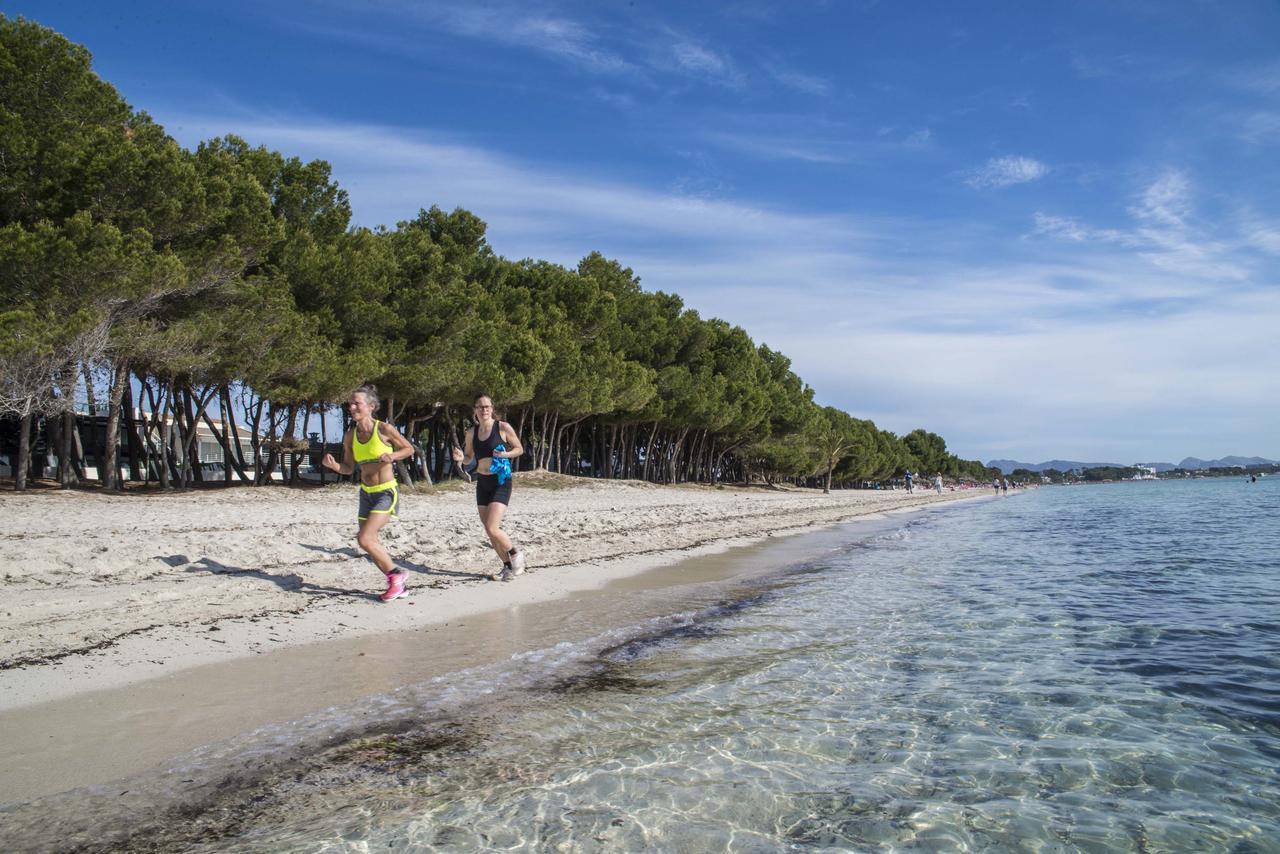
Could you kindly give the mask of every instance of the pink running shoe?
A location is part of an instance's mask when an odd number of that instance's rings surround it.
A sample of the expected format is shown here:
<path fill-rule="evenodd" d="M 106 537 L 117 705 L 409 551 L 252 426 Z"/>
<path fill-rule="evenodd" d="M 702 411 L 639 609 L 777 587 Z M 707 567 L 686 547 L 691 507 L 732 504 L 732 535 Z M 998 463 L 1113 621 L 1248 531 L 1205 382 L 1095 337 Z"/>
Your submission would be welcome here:
<path fill-rule="evenodd" d="M 387 602 L 407 596 L 406 583 L 407 573 L 403 571 L 396 571 L 391 573 L 387 576 L 388 582 L 388 588 L 380 597 L 380 601 Z"/>

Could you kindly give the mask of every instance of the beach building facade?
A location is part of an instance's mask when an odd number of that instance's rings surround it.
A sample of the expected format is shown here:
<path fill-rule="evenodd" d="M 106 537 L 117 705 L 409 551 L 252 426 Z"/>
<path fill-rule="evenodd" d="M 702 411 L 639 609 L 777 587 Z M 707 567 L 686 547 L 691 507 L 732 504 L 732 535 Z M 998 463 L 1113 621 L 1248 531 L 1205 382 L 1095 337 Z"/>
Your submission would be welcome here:
<path fill-rule="evenodd" d="M 175 475 L 189 464 L 195 481 L 215 481 L 225 479 L 229 468 L 225 448 L 234 448 L 240 467 L 253 467 L 255 459 L 275 441 L 270 436 L 231 429 L 225 421 L 216 430 L 203 420 L 195 423 L 192 439 L 184 441 L 172 414 L 157 416 L 142 408 L 134 408 L 130 418 L 123 419 L 119 435 L 118 458 L 125 480 L 149 482 L 162 480 L 160 466 L 167 462 Z M 73 440 L 77 476 L 82 480 L 97 481 L 106 435 L 108 406 L 81 404 L 76 405 Z M 31 477 L 50 477 L 57 467 L 56 448 L 61 440 L 63 419 L 45 418 L 36 422 L 32 434 Z M 309 448 L 278 449 L 277 462 L 269 476 L 273 480 L 282 480 L 298 466 L 305 477 L 317 466 L 324 449 L 316 454 Z M 19 423 L 12 418 L 0 422 L 0 477 L 12 477 L 17 451 Z M 222 437 L 235 436 L 224 445 Z"/>

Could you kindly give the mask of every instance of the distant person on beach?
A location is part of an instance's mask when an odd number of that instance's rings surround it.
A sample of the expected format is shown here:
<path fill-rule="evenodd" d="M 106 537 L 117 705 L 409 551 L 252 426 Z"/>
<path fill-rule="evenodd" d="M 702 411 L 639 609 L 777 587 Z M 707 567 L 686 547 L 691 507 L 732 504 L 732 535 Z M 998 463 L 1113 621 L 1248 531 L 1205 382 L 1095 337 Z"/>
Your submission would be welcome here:
<path fill-rule="evenodd" d="M 511 500 L 512 488 L 510 461 L 522 455 L 523 448 L 515 431 L 510 425 L 495 418 L 492 400 L 488 395 L 482 394 L 476 397 L 474 404 L 475 427 L 466 434 L 465 450 L 455 447 L 452 452 L 454 461 L 476 472 L 476 499 L 479 515 L 492 547 L 502 562 L 502 569 L 491 574 L 490 579 L 508 581 L 525 572 L 526 564 L 524 555 L 501 529 L 501 523 Z"/>
<path fill-rule="evenodd" d="M 911 471 L 907 470 L 904 477 L 906 490 L 909 494 L 913 492 L 913 475 Z"/>
<path fill-rule="evenodd" d="M 942 475 L 939 471 L 935 476 L 934 480 L 935 490 L 937 494 L 942 494 L 943 490 L 943 479 Z"/>
<path fill-rule="evenodd" d="M 1009 482 L 1007 478 L 1004 478 L 1002 482 L 1002 489 L 1004 493 L 1007 493 L 1009 486 Z"/>
<path fill-rule="evenodd" d="M 996 494 L 1000 494 L 1000 486 L 1001 488 L 1000 478 L 996 477 L 998 478 L 993 478 L 992 485 L 994 490 Z"/>
<path fill-rule="evenodd" d="M 351 474 L 358 465 L 360 469 L 360 481 L 357 542 L 387 578 L 387 590 L 379 597 L 384 603 L 406 596 L 406 571 L 395 569 L 388 554 L 381 544 L 379 532 L 383 526 L 398 514 L 398 488 L 394 471 L 394 461 L 410 458 L 415 450 L 393 425 L 375 420 L 373 416 L 381 404 L 374 385 L 365 384 L 350 394 L 348 410 L 354 422 L 343 438 L 344 456 L 340 465 L 331 454 L 326 454 L 321 462 L 323 466 L 342 475 Z"/>

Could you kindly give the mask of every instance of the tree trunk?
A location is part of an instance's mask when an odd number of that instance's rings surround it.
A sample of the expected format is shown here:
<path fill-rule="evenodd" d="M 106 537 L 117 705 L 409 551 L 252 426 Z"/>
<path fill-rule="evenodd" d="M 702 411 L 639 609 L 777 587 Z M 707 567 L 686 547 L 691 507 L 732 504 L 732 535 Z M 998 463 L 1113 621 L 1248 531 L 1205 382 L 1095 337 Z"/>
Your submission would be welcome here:
<path fill-rule="evenodd" d="M 640 430 L 640 423 L 635 423 L 623 432 L 623 454 L 624 464 L 623 477 L 630 480 L 635 478 L 638 465 L 638 441 Z"/>
<path fill-rule="evenodd" d="M 159 456 L 158 475 L 162 489 L 171 489 L 170 468 L 170 421 L 169 417 L 171 390 L 165 390 L 162 384 L 160 392 L 162 407 L 153 402 L 152 409 L 152 418 L 157 427 L 157 443 Z M 150 397 L 150 388 L 147 393 Z"/>
<path fill-rule="evenodd" d="M 253 415 L 250 440 L 253 454 L 253 481 L 255 486 L 262 486 L 262 466 L 260 430 L 261 419 L 266 402 L 260 395 L 253 407 Z"/>
<path fill-rule="evenodd" d="M 243 483 L 251 483 L 251 480 L 244 466 L 231 455 L 224 450 L 224 484 L 231 485 L 230 475 L 233 470 Z M 227 433 L 220 431 L 207 412 L 203 412 L 200 414 L 216 440 L 225 448 L 228 443 Z M 225 417 L 223 424 L 226 425 Z"/>
<path fill-rule="evenodd" d="M 235 415 L 235 411 L 231 401 L 229 386 L 223 386 L 220 391 L 226 415 L 227 427 L 226 438 L 238 464 L 236 468 L 237 472 L 247 472 L 249 466 L 244 456 Z"/>
<path fill-rule="evenodd" d="M 643 462 L 642 479 L 649 481 L 651 471 L 652 453 L 658 430 L 658 422 L 656 419 L 653 423 L 645 453 L 645 457 Z"/>
<path fill-rule="evenodd" d="M 178 407 L 175 411 L 180 440 L 183 447 L 182 486 L 190 486 L 194 482 L 203 482 L 203 471 L 199 453 L 197 412 L 203 411 L 203 399 L 198 406 L 191 386 L 185 384 L 179 388 L 174 389 L 179 393 L 175 402 Z"/>
<path fill-rule="evenodd" d="M 546 435 L 547 457 L 544 467 L 548 470 L 556 470 L 563 471 L 563 459 L 559 452 L 558 441 L 560 433 L 559 428 L 559 412 L 552 414 L 551 423 Z M 552 468 L 558 466 L 559 468 Z"/>
<path fill-rule="evenodd" d="M 319 410 L 320 426 L 320 459 L 322 460 L 327 450 L 327 424 L 326 413 L 328 408 L 327 404 L 321 406 Z M 323 465 L 319 465 L 320 485 L 324 486 L 326 482 L 326 476 L 328 469 Z"/>
<path fill-rule="evenodd" d="M 101 435 L 97 429 L 96 410 L 97 409 L 95 384 L 93 380 L 92 371 L 89 361 L 85 361 L 82 366 L 89 414 L 89 423 L 91 427 L 91 435 L 93 458 L 98 471 L 99 482 L 103 484 L 104 454 L 104 449 Z"/>
<path fill-rule="evenodd" d="M 119 431 L 121 415 L 121 408 L 125 390 L 130 385 L 127 361 L 122 359 L 113 364 L 112 383 L 108 393 L 110 403 L 105 432 L 103 458 L 101 464 L 100 477 L 103 487 L 109 489 L 123 489 L 123 484 L 120 476 L 119 455 Z"/>
<path fill-rule="evenodd" d="M 130 471 L 130 480 L 141 480 L 145 481 L 149 479 L 149 470 L 143 468 L 143 458 L 145 454 L 145 447 L 138 430 L 138 422 L 135 413 L 139 410 L 134 400 L 128 362 L 121 359 L 116 375 L 122 378 L 123 389 L 121 393 L 122 409 L 122 416 L 125 422 Z"/>
<path fill-rule="evenodd" d="M 685 428 L 681 432 L 678 439 L 673 442 L 669 462 L 669 482 L 673 483 L 677 482 L 678 465 L 681 458 L 684 443 L 690 428 Z"/>
<path fill-rule="evenodd" d="M 156 472 L 156 478 L 160 480 L 160 471 L 163 467 L 164 461 L 162 456 L 153 445 L 151 434 L 153 423 L 156 427 L 157 433 L 157 441 L 160 441 L 158 422 L 158 407 L 149 383 L 138 374 L 141 391 L 145 393 L 146 400 L 151 406 L 149 417 L 140 402 L 138 410 L 141 426 L 141 431 L 138 439 L 140 450 L 140 455 L 143 465 L 143 480 L 149 485 L 154 465 Z M 157 458 L 161 458 L 159 463 L 153 462 Z"/>
<path fill-rule="evenodd" d="M 573 467 L 572 475 L 577 476 L 581 475 L 581 466 L 580 464 L 581 456 L 579 452 L 578 440 L 580 432 L 580 423 L 575 423 L 569 444 L 570 455 Z"/>
<path fill-rule="evenodd" d="M 219 406 L 219 419 L 221 426 L 221 433 L 215 428 L 210 418 L 206 414 L 205 419 L 219 444 L 222 448 L 223 456 L 223 481 L 224 487 L 230 487 L 232 480 L 232 470 L 233 456 L 229 441 L 230 433 L 228 426 L 226 400 L 223 394 L 223 390 L 220 386 L 217 391 Z"/>
<path fill-rule="evenodd" d="M 292 485 L 297 485 L 299 474 L 300 453 L 296 451 L 292 455 L 290 476 L 288 482 Z M 305 406 L 303 412 L 303 422 L 301 428 L 301 442 L 307 441 L 309 422 L 311 414 L 310 406 Z"/>
<path fill-rule="evenodd" d="M 738 442 L 730 445 L 721 451 L 719 455 L 715 457 L 712 466 L 712 484 L 718 483 L 717 474 L 717 470 L 723 463 L 725 456 L 743 445 L 746 440 L 742 440 Z M 745 462 L 744 464 L 744 480 L 746 476 Z M 714 451 L 714 445 L 712 450 Z"/>
<path fill-rule="evenodd" d="M 65 490 L 75 486 L 79 479 L 76 471 L 74 457 L 75 434 L 76 426 L 74 409 L 68 409 L 62 413 L 58 419 L 60 424 L 59 447 L 59 467 L 58 471 L 60 488 Z"/>
<path fill-rule="evenodd" d="M 417 464 L 421 479 L 425 480 L 428 486 L 434 485 L 430 469 L 427 451 L 427 446 L 422 443 L 418 426 L 423 417 L 419 415 L 408 421 L 406 427 L 406 439 L 414 449 L 414 455 L 411 459 Z M 411 479 L 414 472 L 410 471 Z"/>
<path fill-rule="evenodd" d="M 27 487 L 31 456 L 31 431 L 33 419 L 31 412 L 27 412 L 20 420 L 18 452 L 13 470 L 15 485 L 15 491 L 24 491 Z"/>
<path fill-rule="evenodd" d="M 271 476 L 282 459 L 281 444 L 285 436 L 291 436 L 294 430 L 296 415 L 296 407 L 290 404 L 285 411 L 285 420 L 280 429 L 280 439 L 274 443 L 269 453 L 263 476 L 265 482 L 270 482 Z M 273 405 L 269 420 L 272 436 L 275 437 L 275 418 L 276 414 Z"/>
<path fill-rule="evenodd" d="M 169 392 L 165 387 L 163 381 L 157 379 L 158 390 L 153 394 L 150 384 L 145 382 L 143 386 L 151 407 L 149 423 L 144 412 L 143 416 L 144 425 L 143 438 L 147 446 L 148 456 L 156 458 L 156 474 L 162 488 L 166 489 L 170 488 L 170 465 L 168 420 L 169 404 Z M 155 446 L 153 449 L 151 437 L 152 427 L 156 434 Z M 148 477 L 150 473 L 150 462 L 148 462 Z"/>
<path fill-rule="evenodd" d="M 538 435 L 536 443 L 534 444 L 535 450 L 534 456 L 535 460 L 535 469 L 544 469 L 547 455 L 545 449 L 548 428 L 550 420 L 550 412 L 545 412 L 542 417 L 541 430 L 537 426 L 537 421 L 535 415 L 535 430 L 538 430 Z"/>
<path fill-rule="evenodd" d="M 79 484 L 87 479 L 85 469 L 86 464 L 83 446 L 79 428 L 79 420 L 76 413 L 68 413 L 69 421 L 67 426 L 70 431 L 73 440 L 72 455 L 73 472 Z"/>

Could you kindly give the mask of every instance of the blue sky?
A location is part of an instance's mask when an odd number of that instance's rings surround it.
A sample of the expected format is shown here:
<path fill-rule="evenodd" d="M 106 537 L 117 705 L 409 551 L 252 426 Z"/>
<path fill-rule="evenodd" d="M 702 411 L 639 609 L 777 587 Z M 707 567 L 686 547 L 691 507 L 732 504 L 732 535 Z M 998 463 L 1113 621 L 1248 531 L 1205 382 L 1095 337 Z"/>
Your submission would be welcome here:
<path fill-rule="evenodd" d="M 789 357 L 820 399 L 900 433 L 921 426 L 941 434 L 961 457 L 1131 462 L 1242 454 L 1280 454 L 1280 5 L 1272 2 L 879 3 L 875 2 L 597 3 L 226 0 L 211 3 L 8 2 L 3 11 L 36 19 L 91 49 L 97 71 L 186 145 L 229 132 L 296 156 L 330 160 L 361 225 L 394 224 L 431 205 L 466 207 L 489 222 L 489 243 L 504 257 L 548 259 L 569 265 L 596 249 L 634 269 L 647 289 L 676 292 L 703 315 L 723 317 Z"/>

